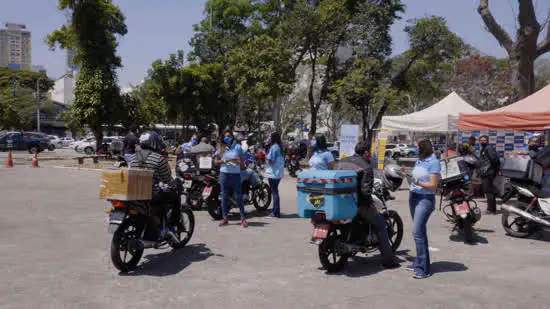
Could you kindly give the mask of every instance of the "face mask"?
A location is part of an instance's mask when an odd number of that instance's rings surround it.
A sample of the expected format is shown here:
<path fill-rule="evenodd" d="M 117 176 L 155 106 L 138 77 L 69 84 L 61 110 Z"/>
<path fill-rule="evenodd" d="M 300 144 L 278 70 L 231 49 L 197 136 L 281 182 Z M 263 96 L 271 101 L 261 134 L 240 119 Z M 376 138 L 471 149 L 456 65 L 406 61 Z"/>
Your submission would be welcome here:
<path fill-rule="evenodd" d="M 317 145 L 317 141 L 315 140 L 311 140 L 310 144 L 312 149 L 315 149 Z"/>
<path fill-rule="evenodd" d="M 535 144 L 531 144 L 533 145 L 529 145 L 528 149 L 531 150 L 538 150 L 539 146 Z"/>
<path fill-rule="evenodd" d="M 225 136 L 224 138 L 224 142 L 227 144 L 231 144 L 233 140 L 233 137 L 231 136 Z"/>
<path fill-rule="evenodd" d="M 480 143 L 481 148 L 485 148 L 488 144 L 486 143 Z"/>
<path fill-rule="evenodd" d="M 270 136 L 268 139 L 267 137 L 267 144 L 271 144 L 272 140 Z"/>
<path fill-rule="evenodd" d="M 197 145 L 198 144 L 198 140 L 196 139 L 192 139 L 191 142 L 193 145 Z"/>

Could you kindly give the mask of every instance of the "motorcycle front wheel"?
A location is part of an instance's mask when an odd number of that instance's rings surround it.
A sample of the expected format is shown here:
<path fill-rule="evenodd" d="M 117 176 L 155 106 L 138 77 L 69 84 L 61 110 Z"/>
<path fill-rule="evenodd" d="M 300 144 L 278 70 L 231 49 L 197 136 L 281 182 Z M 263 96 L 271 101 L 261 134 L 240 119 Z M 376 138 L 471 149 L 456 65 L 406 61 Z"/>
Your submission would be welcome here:
<path fill-rule="evenodd" d="M 393 210 L 389 210 L 385 213 L 384 217 L 386 221 L 386 227 L 391 246 L 393 252 L 396 252 L 402 242 L 404 229 L 403 222 L 401 218 L 397 212 Z"/>
<path fill-rule="evenodd" d="M 222 213 L 221 201 L 218 199 L 208 198 L 205 202 L 207 206 L 207 210 L 211 217 L 215 220 L 221 220 L 223 216 Z"/>
<path fill-rule="evenodd" d="M 127 272 L 135 269 L 137 266 L 143 254 L 144 249 L 139 247 L 137 243 L 139 240 L 139 232 L 137 228 L 136 220 L 132 217 L 131 217 L 124 220 L 113 235 L 110 250 L 111 259 L 115 267 L 122 272 Z"/>
<path fill-rule="evenodd" d="M 258 211 L 266 211 L 269 207 L 271 203 L 272 198 L 272 194 L 271 189 L 267 184 L 263 183 L 256 191 L 254 194 L 253 204 Z"/>
<path fill-rule="evenodd" d="M 474 236 L 472 215 L 470 214 L 469 216 L 464 219 L 461 220 L 461 223 L 464 235 L 464 241 L 466 244 L 470 244 L 474 243 Z"/>
<path fill-rule="evenodd" d="M 180 222 L 178 229 L 179 236 L 177 235 L 180 241 L 179 243 L 171 243 L 172 248 L 177 249 L 183 248 L 190 240 L 193 234 L 195 225 L 195 218 L 193 213 L 191 209 L 187 207 L 183 207 L 181 211 L 181 215 Z"/>
<path fill-rule="evenodd" d="M 532 235 L 535 231 L 533 224 L 529 220 L 524 218 L 517 214 L 510 212 L 503 212 L 502 217 L 502 225 L 504 229 L 507 234 L 513 237 L 520 238 L 526 238 Z M 526 206 L 520 206 L 516 204 L 513 206 L 520 208 L 521 210 L 525 210 Z"/>
<path fill-rule="evenodd" d="M 337 272 L 342 270 L 347 262 L 351 254 L 347 253 L 341 253 L 338 247 L 343 241 L 344 237 L 341 230 L 333 227 L 331 227 L 329 233 L 325 239 L 319 244 L 318 249 L 318 253 L 321 264 L 323 268 L 328 272 Z"/>

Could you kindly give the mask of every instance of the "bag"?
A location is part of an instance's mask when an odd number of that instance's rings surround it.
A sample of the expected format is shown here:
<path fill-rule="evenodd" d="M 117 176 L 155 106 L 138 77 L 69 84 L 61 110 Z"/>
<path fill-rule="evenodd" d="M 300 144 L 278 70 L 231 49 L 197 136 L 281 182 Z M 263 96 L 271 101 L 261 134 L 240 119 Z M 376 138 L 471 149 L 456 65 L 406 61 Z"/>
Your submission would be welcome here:
<path fill-rule="evenodd" d="M 505 192 L 506 182 L 506 177 L 502 176 L 503 175 L 500 175 L 496 176 L 493 182 L 494 191 L 497 197 L 501 197 L 504 196 Z"/>

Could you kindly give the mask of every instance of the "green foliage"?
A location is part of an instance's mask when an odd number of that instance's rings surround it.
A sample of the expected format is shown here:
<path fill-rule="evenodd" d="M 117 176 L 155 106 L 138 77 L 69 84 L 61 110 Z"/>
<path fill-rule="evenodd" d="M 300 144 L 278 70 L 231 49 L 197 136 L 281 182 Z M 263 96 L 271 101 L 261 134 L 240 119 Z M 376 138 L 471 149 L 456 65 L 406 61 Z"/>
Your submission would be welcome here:
<path fill-rule="evenodd" d="M 72 105 L 72 121 L 81 126 L 87 126 L 94 131 L 98 145 L 102 142 L 101 129 L 103 125 L 114 125 L 123 118 L 124 112 L 117 82 L 116 69 L 121 68 L 121 59 L 116 55 L 117 41 L 117 36 L 124 36 L 127 32 L 124 16 L 118 7 L 109 0 L 59 0 L 59 9 L 70 14 L 71 18 L 68 24 L 55 31 L 45 39 L 53 50 L 57 45 L 63 48 L 70 48 L 76 50 L 74 62 L 81 67 L 78 74 L 74 92 L 75 98 Z"/>

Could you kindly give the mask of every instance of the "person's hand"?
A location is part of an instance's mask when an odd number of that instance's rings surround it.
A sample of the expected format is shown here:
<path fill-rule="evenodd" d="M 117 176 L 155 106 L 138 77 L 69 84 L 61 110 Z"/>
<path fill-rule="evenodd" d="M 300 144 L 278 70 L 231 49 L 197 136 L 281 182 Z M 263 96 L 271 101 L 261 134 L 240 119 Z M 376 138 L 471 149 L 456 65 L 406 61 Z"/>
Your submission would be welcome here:
<path fill-rule="evenodd" d="M 415 184 L 415 179 L 410 175 L 406 175 L 407 181 L 409 184 Z"/>

